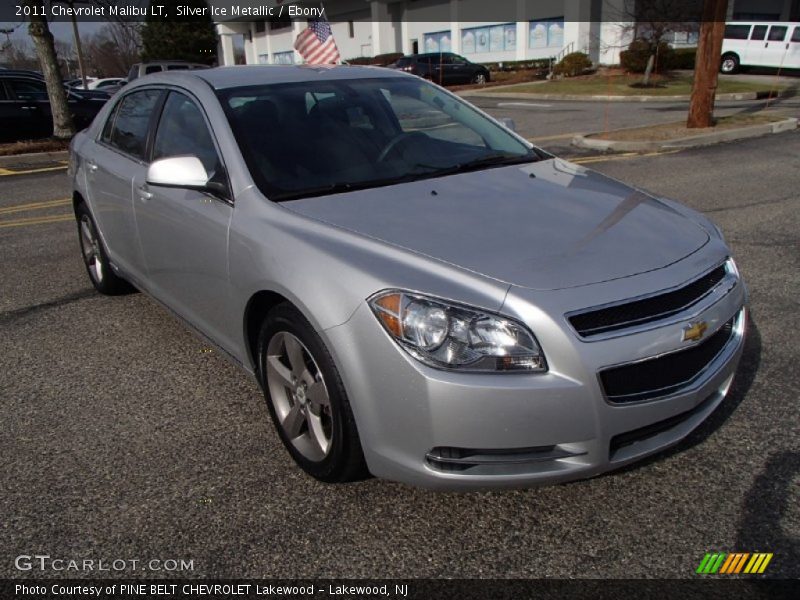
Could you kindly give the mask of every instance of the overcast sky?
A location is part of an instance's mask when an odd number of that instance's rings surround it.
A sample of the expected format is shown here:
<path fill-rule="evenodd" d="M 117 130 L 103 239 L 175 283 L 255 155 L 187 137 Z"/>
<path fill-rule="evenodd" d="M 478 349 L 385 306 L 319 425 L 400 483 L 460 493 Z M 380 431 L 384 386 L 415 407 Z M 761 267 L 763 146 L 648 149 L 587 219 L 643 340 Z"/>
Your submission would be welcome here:
<path fill-rule="evenodd" d="M 72 41 L 72 26 L 70 22 L 50 22 L 49 26 L 55 38 L 67 41 Z M 28 23 L 12 22 L 0 22 L 0 29 L 8 29 L 15 28 L 14 33 L 10 35 L 12 39 L 23 38 L 28 37 L 27 28 Z M 78 26 L 81 36 L 96 33 L 106 23 L 102 22 L 79 22 Z M 0 37 L 0 44 L 5 41 L 5 34 Z"/>

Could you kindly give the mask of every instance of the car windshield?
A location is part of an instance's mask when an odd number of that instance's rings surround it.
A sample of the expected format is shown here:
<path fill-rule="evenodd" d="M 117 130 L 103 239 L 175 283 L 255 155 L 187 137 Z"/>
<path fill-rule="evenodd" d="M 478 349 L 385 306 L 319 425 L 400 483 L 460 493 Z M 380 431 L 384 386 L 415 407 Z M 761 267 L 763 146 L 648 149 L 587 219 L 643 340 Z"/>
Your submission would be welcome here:
<path fill-rule="evenodd" d="M 270 85 L 220 90 L 218 94 L 251 173 L 260 189 L 270 200 L 279 201 L 392 184 L 505 165 L 532 162 L 544 157 L 459 99 L 420 79 L 412 78 L 372 78 Z"/>

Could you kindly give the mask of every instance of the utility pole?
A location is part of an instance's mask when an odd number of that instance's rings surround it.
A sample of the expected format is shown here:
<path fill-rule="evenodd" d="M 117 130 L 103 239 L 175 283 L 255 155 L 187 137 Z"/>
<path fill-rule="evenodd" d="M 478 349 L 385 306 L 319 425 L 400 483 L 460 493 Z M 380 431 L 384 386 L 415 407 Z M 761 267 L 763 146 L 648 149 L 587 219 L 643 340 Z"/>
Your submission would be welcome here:
<path fill-rule="evenodd" d="M 79 33 L 77 21 L 74 10 L 71 10 L 71 18 L 75 45 L 77 54 L 79 69 L 84 90 L 88 89 L 86 73 L 81 43 Z M 74 8 L 73 4 L 73 0 L 68 0 L 68 4 L 70 9 Z"/>
<path fill-rule="evenodd" d="M 713 115 L 724 34 L 728 0 L 704 0 L 702 19 L 698 43 L 693 87 L 687 123 L 687 128 L 704 128 L 713 126 Z"/>

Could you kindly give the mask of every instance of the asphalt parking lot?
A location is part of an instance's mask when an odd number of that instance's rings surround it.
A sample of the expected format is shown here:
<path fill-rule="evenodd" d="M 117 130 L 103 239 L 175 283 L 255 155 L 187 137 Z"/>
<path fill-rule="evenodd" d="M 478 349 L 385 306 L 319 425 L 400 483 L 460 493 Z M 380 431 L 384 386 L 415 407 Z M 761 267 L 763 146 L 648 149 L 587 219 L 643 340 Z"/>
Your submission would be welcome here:
<path fill-rule="evenodd" d="M 652 156 L 583 157 L 587 166 L 704 211 L 722 227 L 749 287 L 752 321 L 743 362 L 730 395 L 716 413 L 679 447 L 626 470 L 586 481 L 550 487 L 497 493 L 440 494 L 379 480 L 330 487 L 307 478 L 293 465 L 274 432 L 258 387 L 143 294 L 111 298 L 94 294 L 81 264 L 74 224 L 69 219 L 68 186 L 64 172 L 0 177 L 0 336 L 2 340 L 0 395 L 4 435 L 0 437 L 1 577 L 58 576 L 55 572 L 19 572 L 14 565 L 16 555 L 40 553 L 62 558 L 194 560 L 194 571 L 169 574 L 200 577 L 670 577 L 692 577 L 706 551 L 774 552 L 767 576 L 800 577 L 800 382 L 798 332 L 800 328 L 800 131 L 731 144 Z M 154 576 L 155 572 L 126 572 L 126 576 Z M 562 137 L 548 144 L 557 151 Z"/>

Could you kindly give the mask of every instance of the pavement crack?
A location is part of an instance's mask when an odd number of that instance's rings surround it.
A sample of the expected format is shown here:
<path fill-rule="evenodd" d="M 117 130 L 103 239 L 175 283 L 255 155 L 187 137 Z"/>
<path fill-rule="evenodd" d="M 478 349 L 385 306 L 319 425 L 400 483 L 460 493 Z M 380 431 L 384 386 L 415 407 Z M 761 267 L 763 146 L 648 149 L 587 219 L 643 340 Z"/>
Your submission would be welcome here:
<path fill-rule="evenodd" d="M 97 292 L 92 288 L 88 288 L 62 297 L 54 300 L 8 311 L 0 312 L 0 324 L 6 324 L 35 313 L 42 311 L 67 305 L 85 299 L 96 296 Z"/>

